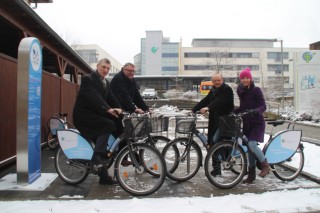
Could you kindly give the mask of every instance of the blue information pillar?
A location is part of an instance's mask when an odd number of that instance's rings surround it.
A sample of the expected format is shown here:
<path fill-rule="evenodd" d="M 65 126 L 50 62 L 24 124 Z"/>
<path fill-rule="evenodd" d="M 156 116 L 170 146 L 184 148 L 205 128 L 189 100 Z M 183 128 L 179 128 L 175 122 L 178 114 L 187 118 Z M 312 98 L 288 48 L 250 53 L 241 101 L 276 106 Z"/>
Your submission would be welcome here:
<path fill-rule="evenodd" d="M 18 52 L 17 93 L 17 162 L 17 184 L 30 184 L 41 176 L 41 118 L 41 93 L 42 71 L 42 49 L 39 41 L 36 38 L 31 37 L 22 39 L 19 45 Z"/>

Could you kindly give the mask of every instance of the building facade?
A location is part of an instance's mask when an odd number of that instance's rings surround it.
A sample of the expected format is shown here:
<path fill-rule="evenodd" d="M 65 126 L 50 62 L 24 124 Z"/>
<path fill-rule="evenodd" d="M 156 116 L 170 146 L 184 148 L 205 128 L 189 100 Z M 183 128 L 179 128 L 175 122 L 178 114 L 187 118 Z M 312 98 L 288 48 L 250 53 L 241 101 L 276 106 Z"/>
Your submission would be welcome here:
<path fill-rule="evenodd" d="M 270 86 L 270 83 L 275 83 L 280 80 L 282 84 L 282 76 L 284 81 L 284 87 L 288 90 L 293 89 L 293 59 L 294 53 L 301 51 L 308 50 L 307 48 L 289 48 L 273 47 L 277 40 L 273 39 L 193 39 L 192 47 L 181 47 L 181 73 L 184 75 L 206 75 L 210 76 L 213 72 L 218 72 L 223 74 L 227 82 L 236 82 L 240 71 L 248 67 L 252 70 L 253 78 L 256 84 L 262 87 L 266 87 Z"/>
<path fill-rule="evenodd" d="M 104 58 L 108 58 L 111 62 L 111 68 L 108 75 L 112 76 L 119 72 L 121 69 L 123 65 L 119 62 L 113 57 L 100 47 L 97 45 L 71 45 L 72 49 L 80 55 L 83 60 L 87 62 L 91 68 L 95 70 L 97 64 L 100 59 Z"/>
<path fill-rule="evenodd" d="M 294 77 L 293 72 L 294 63 L 293 58 L 294 54 L 298 52 L 308 50 L 308 48 L 281 48 L 279 40 L 275 39 L 236 39 L 194 38 L 190 47 L 181 47 L 180 42 L 170 42 L 170 38 L 164 38 L 161 31 L 146 31 L 146 38 L 141 38 L 141 53 L 135 56 L 134 60 L 137 70 L 137 75 L 147 76 L 151 75 L 174 76 L 187 75 L 197 76 L 210 77 L 212 73 L 218 72 L 223 74 L 225 81 L 232 84 L 237 82 L 239 73 L 242 69 L 249 67 L 252 71 L 253 78 L 257 86 L 279 90 L 273 86 L 285 87 L 285 92 L 288 93 L 293 90 Z"/>
<path fill-rule="evenodd" d="M 175 75 L 179 74 L 179 54 L 180 42 L 170 42 L 170 38 L 163 37 L 162 31 L 146 31 L 146 38 L 141 38 L 141 53 L 134 57 L 134 61 L 136 68 L 136 75 Z"/>

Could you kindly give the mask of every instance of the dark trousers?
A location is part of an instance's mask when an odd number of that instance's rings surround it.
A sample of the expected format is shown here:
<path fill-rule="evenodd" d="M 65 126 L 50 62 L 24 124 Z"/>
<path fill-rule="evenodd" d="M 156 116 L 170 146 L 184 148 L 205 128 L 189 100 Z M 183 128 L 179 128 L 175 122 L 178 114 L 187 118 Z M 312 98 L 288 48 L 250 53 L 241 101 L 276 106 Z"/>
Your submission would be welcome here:
<path fill-rule="evenodd" d="M 99 136 L 98 136 L 96 140 L 94 141 L 96 142 L 95 145 L 94 152 L 102 153 L 106 153 L 107 145 L 110 134 L 111 133 L 105 132 L 107 133 Z M 116 138 L 120 136 L 120 135 L 123 131 L 123 127 L 122 122 L 120 118 L 116 118 L 110 115 L 108 118 L 113 120 L 115 122 L 117 129 L 111 134 Z"/>

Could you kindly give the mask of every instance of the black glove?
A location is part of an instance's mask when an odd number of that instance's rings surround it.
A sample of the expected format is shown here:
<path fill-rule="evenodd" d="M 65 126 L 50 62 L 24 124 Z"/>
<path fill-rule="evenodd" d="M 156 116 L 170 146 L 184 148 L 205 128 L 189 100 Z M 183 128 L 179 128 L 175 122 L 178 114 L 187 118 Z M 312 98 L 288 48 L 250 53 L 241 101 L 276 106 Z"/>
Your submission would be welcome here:
<path fill-rule="evenodd" d="M 259 115 L 259 111 L 258 113 L 255 109 L 251 109 L 247 111 L 249 112 L 248 113 L 252 115 L 257 116 Z"/>

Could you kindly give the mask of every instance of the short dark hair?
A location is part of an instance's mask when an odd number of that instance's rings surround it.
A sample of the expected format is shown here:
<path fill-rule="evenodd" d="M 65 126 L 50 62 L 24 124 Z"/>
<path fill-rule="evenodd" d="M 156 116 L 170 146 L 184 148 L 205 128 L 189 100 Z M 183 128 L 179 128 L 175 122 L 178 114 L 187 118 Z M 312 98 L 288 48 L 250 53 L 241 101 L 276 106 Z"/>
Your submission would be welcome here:
<path fill-rule="evenodd" d="M 109 64 L 111 64 L 110 60 L 106 58 L 103 58 L 99 60 L 98 63 L 99 64 L 103 62 Z"/>
<path fill-rule="evenodd" d="M 129 62 L 127 63 L 122 67 L 124 68 L 128 66 L 136 67 L 133 65 L 135 64 L 133 64 Z"/>

